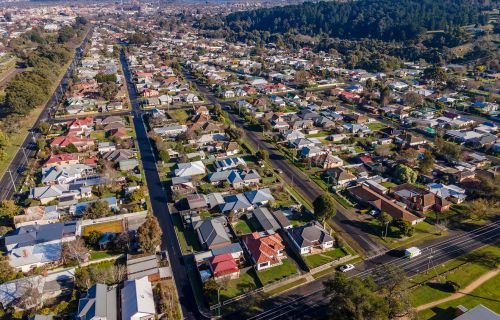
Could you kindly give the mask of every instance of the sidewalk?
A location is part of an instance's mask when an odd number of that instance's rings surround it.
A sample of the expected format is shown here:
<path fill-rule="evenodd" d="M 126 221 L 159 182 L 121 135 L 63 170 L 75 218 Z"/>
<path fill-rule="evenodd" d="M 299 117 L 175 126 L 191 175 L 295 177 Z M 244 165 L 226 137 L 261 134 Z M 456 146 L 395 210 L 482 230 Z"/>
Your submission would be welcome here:
<path fill-rule="evenodd" d="M 480 277 L 474 281 L 462 290 L 456 293 L 455 293 L 448 297 L 419 306 L 416 309 L 416 311 L 420 311 L 431 308 L 446 302 L 458 299 L 470 293 L 476 289 L 481 285 L 492 278 L 496 276 L 500 271 L 500 269 L 497 269 L 490 271 Z"/>

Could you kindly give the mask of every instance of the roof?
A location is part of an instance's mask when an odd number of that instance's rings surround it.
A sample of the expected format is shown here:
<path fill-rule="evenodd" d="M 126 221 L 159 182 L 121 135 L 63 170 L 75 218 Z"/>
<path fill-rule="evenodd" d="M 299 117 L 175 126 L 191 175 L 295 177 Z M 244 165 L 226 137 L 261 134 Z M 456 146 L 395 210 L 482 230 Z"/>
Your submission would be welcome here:
<path fill-rule="evenodd" d="M 213 272 L 215 276 L 221 276 L 227 274 L 238 272 L 239 270 L 238 266 L 235 260 L 230 253 L 226 253 L 218 255 L 217 255 L 211 258 L 210 263 L 212 267 Z"/>
<path fill-rule="evenodd" d="M 42 225 L 35 225 L 23 226 L 19 228 L 12 233 L 4 237 L 5 245 L 9 251 L 10 250 L 16 247 L 18 248 L 38 244 L 49 242 L 62 239 L 63 237 L 74 236 L 76 232 L 76 221 L 68 221 Z"/>
<path fill-rule="evenodd" d="M 323 244 L 323 243 L 332 241 L 334 240 L 325 230 L 320 224 L 316 222 L 312 222 L 302 226 L 292 228 L 290 233 L 294 240 L 301 248 Z"/>
<path fill-rule="evenodd" d="M 282 210 L 276 210 L 278 211 L 273 211 L 272 214 L 276 220 L 282 228 L 287 228 L 292 226 L 292 225 L 289 220 L 283 212 Z"/>
<path fill-rule="evenodd" d="M 81 298 L 79 302 L 77 315 L 80 320 L 89 320 L 97 318 L 100 318 L 108 320 L 117 320 L 117 288 L 113 286 L 108 286 L 104 284 L 95 284 L 90 288 L 89 288 L 85 297 Z"/>
<path fill-rule="evenodd" d="M 151 255 L 144 257 L 135 258 L 129 255 L 127 258 L 127 277 L 129 280 L 138 279 L 147 276 L 155 274 L 159 272 L 159 265 L 158 260 L 156 255 Z"/>
<path fill-rule="evenodd" d="M 143 277 L 143 278 L 125 281 L 124 286 L 121 292 L 122 319 L 131 319 L 139 316 L 154 315 L 156 312 L 153 294 L 151 285 L 147 277 Z"/>
<path fill-rule="evenodd" d="M 251 204 L 263 203 L 264 202 L 269 201 L 273 201 L 275 200 L 271 193 L 271 190 L 268 188 L 264 188 L 262 189 L 249 191 L 244 193 L 245 196 Z"/>
<path fill-rule="evenodd" d="M 265 231 L 276 231 L 281 228 L 275 219 L 271 214 L 269 210 L 265 207 L 259 207 L 252 212 L 254 216 Z"/>
<path fill-rule="evenodd" d="M 225 243 L 230 244 L 231 242 L 230 236 L 227 232 L 222 219 L 212 218 L 198 221 L 194 224 L 194 228 L 199 234 L 203 244 L 204 244 L 208 247 Z"/>
<path fill-rule="evenodd" d="M 458 320 L 498 320 L 500 319 L 500 315 L 485 306 L 481 304 L 480 304 L 457 317 L 453 319 Z"/>
<path fill-rule="evenodd" d="M 271 262 L 275 259 L 279 250 L 283 250 L 284 246 L 280 235 L 276 233 L 271 235 L 263 236 L 256 232 L 242 236 L 242 239 L 245 244 L 250 252 L 256 263 L 260 263 Z"/>
<path fill-rule="evenodd" d="M 406 221 L 415 221 L 421 219 L 407 210 L 388 199 L 378 194 L 374 191 L 363 185 L 358 185 L 348 189 L 351 194 L 352 194 L 360 200 L 369 204 L 381 211 L 385 211 L 395 219 L 402 219 Z"/>
<path fill-rule="evenodd" d="M 183 163 L 179 163 L 177 169 L 175 169 L 175 174 L 177 177 L 186 176 L 191 176 L 195 175 L 204 174 L 206 169 L 205 166 L 202 161 L 193 161 L 195 162 Z"/>

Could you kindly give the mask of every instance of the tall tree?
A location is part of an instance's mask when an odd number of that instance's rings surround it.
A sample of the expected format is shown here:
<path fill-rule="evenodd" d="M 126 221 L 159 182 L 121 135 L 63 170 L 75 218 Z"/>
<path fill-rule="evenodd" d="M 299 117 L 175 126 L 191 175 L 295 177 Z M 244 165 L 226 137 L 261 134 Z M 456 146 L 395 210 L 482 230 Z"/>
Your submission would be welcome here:
<path fill-rule="evenodd" d="M 332 196 L 327 193 L 323 193 L 314 200 L 313 204 L 314 212 L 318 219 L 324 223 L 336 215 L 336 203 Z"/>
<path fill-rule="evenodd" d="M 109 216 L 113 214 L 113 213 L 107 201 L 102 200 L 98 200 L 86 206 L 88 207 L 83 211 L 83 218 L 86 219 L 96 219 Z"/>
<path fill-rule="evenodd" d="M 391 222 L 392 222 L 393 218 L 387 212 L 383 211 L 382 211 L 377 218 L 381 224 L 384 229 L 385 227 L 384 237 L 387 237 L 388 227 Z"/>
<path fill-rule="evenodd" d="M 148 215 L 145 222 L 140 226 L 137 232 L 138 234 L 138 239 L 139 245 L 142 251 L 152 254 L 156 252 L 156 248 L 161 244 L 161 240 L 162 232 L 158 222 L 156 218 L 152 215 Z"/>
<path fill-rule="evenodd" d="M 63 243 L 61 254 L 61 257 L 64 264 L 75 263 L 80 267 L 83 263 L 87 261 L 90 255 L 88 250 L 85 245 L 84 241 L 80 238 L 71 241 Z"/>

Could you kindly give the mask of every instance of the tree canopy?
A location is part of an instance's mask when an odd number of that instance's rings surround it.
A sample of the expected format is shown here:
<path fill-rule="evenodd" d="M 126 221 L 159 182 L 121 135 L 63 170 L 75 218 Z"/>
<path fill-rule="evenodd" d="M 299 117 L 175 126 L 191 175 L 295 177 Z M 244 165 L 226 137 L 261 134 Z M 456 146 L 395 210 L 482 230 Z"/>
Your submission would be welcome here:
<path fill-rule="evenodd" d="M 313 203 L 314 211 L 319 220 L 323 221 L 323 222 L 335 216 L 336 212 L 336 205 L 335 201 L 332 196 L 326 193 L 323 193 L 323 194 L 319 196 L 315 199 Z"/>

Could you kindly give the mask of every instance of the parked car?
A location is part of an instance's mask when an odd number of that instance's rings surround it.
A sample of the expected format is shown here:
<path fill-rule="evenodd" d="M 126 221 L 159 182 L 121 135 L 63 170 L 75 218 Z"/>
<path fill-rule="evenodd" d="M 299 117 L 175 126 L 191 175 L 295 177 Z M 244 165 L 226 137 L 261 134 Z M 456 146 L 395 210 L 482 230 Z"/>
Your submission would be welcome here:
<path fill-rule="evenodd" d="M 356 267 L 355 266 L 351 264 L 347 264 L 340 267 L 340 269 L 341 272 L 347 272 L 352 270 Z"/>
<path fill-rule="evenodd" d="M 405 257 L 412 258 L 418 256 L 422 253 L 420 249 L 416 247 L 411 247 L 405 250 Z"/>

